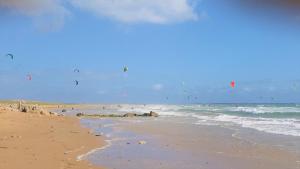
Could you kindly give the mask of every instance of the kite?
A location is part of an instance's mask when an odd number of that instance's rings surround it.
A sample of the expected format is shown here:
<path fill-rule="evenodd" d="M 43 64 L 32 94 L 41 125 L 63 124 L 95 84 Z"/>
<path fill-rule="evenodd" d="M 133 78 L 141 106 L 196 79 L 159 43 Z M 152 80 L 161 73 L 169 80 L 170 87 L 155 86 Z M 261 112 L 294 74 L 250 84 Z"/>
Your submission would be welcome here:
<path fill-rule="evenodd" d="M 75 85 L 78 86 L 79 85 L 79 81 L 77 80 L 75 80 Z"/>
<path fill-rule="evenodd" d="M 29 73 L 27 76 L 27 80 L 31 81 L 32 79 L 32 77 Z"/>
<path fill-rule="evenodd" d="M 235 88 L 235 81 L 232 81 L 230 84 L 231 87 L 234 88 Z"/>
<path fill-rule="evenodd" d="M 6 54 L 6 56 L 13 60 L 14 59 L 14 55 L 12 54 Z"/>
<path fill-rule="evenodd" d="M 127 72 L 128 71 L 128 67 L 126 65 L 123 69 L 123 72 Z"/>
<path fill-rule="evenodd" d="M 74 69 L 75 74 L 76 73 L 79 73 L 81 71 L 78 69 Z"/>

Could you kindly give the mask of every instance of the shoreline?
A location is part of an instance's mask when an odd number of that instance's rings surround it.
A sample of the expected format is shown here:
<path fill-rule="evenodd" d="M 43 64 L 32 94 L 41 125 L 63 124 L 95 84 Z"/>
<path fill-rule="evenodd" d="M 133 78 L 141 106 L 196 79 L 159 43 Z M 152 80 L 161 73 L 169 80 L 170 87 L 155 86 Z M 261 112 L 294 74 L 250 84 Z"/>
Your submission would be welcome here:
<path fill-rule="evenodd" d="M 65 105 L 37 105 L 41 108 L 61 113 L 30 113 L 14 112 L 9 108 L 4 112 L 0 110 L 0 168 L 15 169 L 23 168 L 27 169 L 104 169 L 96 166 L 103 166 L 118 169 L 150 169 L 154 166 L 161 169 L 193 169 L 199 167 L 203 169 L 219 168 L 268 169 L 295 169 L 300 167 L 300 151 L 299 139 L 292 136 L 278 135 L 267 133 L 249 128 L 245 128 L 233 125 L 211 125 L 199 124 L 198 118 L 170 116 L 161 107 L 148 107 L 136 105 L 91 105 L 91 107 L 79 105 L 73 105 L 69 107 Z M 158 112 L 161 116 L 154 118 L 143 118 L 139 116 L 124 116 L 124 114 L 132 115 L 145 113 L 150 109 Z M 13 166 L 15 161 L 14 154 L 26 165 Z M 27 143 L 13 145 L 18 139 L 24 141 L 27 137 Z M 10 155 L 3 156 L 9 149 Z M 8 159 L 11 166 L 5 166 Z M 9 142 L 1 137 L 7 136 Z M 87 115 L 75 117 L 79 114 Z M 100 118 L 93 118 L 95 114 Z"/>
<path fill-rule="evenodd" d="M 63 169 L 67 168 L 74 169 L 105 169 L 102 167 L 94 166 L 89 162 L 85 160 L 78 160 L 77 157 L 99 148 L 105 147 L 106 144 L 103 137 L 96 137 L 90 132 L 88 128 L 84 128 L 80 123 L 80 120 L 75 117 L 61 116 L 50 116 L 6 110 L 0 110 L 0 168 L 13 169 L 21 169 L 19 168 L 28 169 Z"/>

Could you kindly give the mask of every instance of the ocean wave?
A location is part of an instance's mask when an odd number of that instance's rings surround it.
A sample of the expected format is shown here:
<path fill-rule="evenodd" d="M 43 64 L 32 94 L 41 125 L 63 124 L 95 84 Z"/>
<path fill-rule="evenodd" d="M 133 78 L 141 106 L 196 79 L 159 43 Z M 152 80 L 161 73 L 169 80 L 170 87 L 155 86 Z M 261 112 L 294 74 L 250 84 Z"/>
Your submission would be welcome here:
<path fill-rule="evenodd" d="M 300 120 L 296 119 L 289 118 L 289 119 L 268 118 L 254 117 L 244 117 L 224 114 L 212 115 L 205 115 L 193 113 L 179 113 L 179 116 L 178 116 L 178 112 L 169 112 L 166 114 L 179 117 L 182 117 L 182 116 L 196 118 L 197 120 L 198 121 L 194 124 L 201 125 L 205 125 L 228 126 L 237 126 L 245 128 L 249 128 L 268 133 L 295 136 L 300 136 Z"/>
<path fill-rule="evenodd" d="M 268 133 L 295 136 L 300 136 L 300 119 L 288 118 L 274 118 L 252 117 L 247 117 L 239 116 L 224 114 L 218 113 L 220 114 L 213 114 L 205 113 L 207 114 L 198 113 L 176 112 L 171 111 L 169 112 L 162 112 L 161 114 L 164 116 L 188 117 L 196 118 L 197 120 L 198 121 L 194 124 L 201 125 L 207 125 L 230 126 L 237 126 L 245 128 L 249 128 Z"/>
<path fill-rule="evenodd" d="M 133 109 L 128 106 L 122 107 L 121 111 L 132 111 L 141 113 L 145 113 L 151 111 L 156 111 L 162 116 L 186 117 L 198 119 L 197 120 L 196 124 L 201 125 L 208 125 L 231 126 L 239 126 L 245 128 L 249 128 L 264 132 L 278 134 L 294 136 L 300 136 L 300 107 L 295 105 L 292 106 L 288 105 L 234 105 L 227 104 L 220 105 L 157 105 L 137 106 Z"/>
<path fill-rule="evenodd" d="M 231 124 L 236 124 L 242 127 L 246 128 L 250 128 L 269 133 L 279 134 L 286 135 L 296 136 L 300 136 L 300 120 L 294 119 L 283 119 L 263 118 L 242 117 L 241 117 L 222 114 L 211 119 L 217 122 L 222 122 L 222 124 L 226 123 Z"/>
<path fill-rule="evenodd" d="M 264 106 L 252 107 L 248 107 L 241 106 L 237 107 L 232 107 L 226 108 L 224 109 L 228 111 L 241 112 L 252 113 L 256 114 L 271 113 L 300 113 L 300 108 L 298 107 L 268 107 Z"/>

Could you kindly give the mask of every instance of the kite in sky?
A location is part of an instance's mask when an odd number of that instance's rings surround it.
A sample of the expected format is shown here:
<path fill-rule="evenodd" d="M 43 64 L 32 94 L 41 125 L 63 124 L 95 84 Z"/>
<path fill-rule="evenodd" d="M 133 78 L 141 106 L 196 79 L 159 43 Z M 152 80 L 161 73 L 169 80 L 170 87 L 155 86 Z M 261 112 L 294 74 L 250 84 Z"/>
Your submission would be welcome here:
<path fill-rule="evenodd" d="M 32 77 L 29 73 L 27 76 L 27 80 L 31 81 L 32 79 Z"/>
<path fill-rule="evenodd" d="M 128 71 L 128 67 L 126 65 L 123 69 L 123 72 L 127 72 Z"/>
<path fill-rule="evenodd" d="M 14 59 L 14 55 L 9 53 L 10 54 L 6 54 L 6 56 L 13 60 Z"/>
<path fill-rule="evenodd" d="M 231 81 L 230 86 L 233 88 L 235 88 L 235 81 Z"/>
<path fill-rule="evenodd" d="M 75 80 L 75 85 L 78 86 L 79 85 L 79 81 L 77 80 Z"/>

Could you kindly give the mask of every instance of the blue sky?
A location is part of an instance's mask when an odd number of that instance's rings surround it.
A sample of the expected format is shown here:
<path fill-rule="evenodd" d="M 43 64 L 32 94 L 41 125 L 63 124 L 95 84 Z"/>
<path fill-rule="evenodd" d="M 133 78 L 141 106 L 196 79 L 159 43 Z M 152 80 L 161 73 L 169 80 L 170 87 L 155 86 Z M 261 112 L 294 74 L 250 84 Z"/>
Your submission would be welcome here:
<path fill-rule="evenodd" d="M 18 0 L 8 1 L 0 1 L 0 35 L 1 39 L 0 52 L 0 99 L 25 99 L 61 102 L 75 102 L 142 103 L 182 103 L 213 102 L 300 102 L 300 32 L 297 22 L 290 21 L 294 16 L 284 14 L 272 9 L 267 9 L 263 12 L 258 10 L 254 11 L 216 0 L 191 1 L 183 0 L 141 0 L 134 4 L 131 0 L 117 1 L 92 0 L 86 4 L 83 0 L 56 1 L 52 0 L 30 1 L 24 4 Z M 13 61 L 4 56 L 8 53 L 13 53 L 15 57 Z M 230 88 L 230 83 L 233 79 L 236 83 L 236 88 Z M 130 69 L 127 73 L 122 72 L 124 65 Z M 32 81 L 25 79 L 28 74 L 32 75 Z M 80 73 L 73 73 L 74 68 L 80 69 Z M 78 80 L 80 85 L 76 86 L 74 80 Z"/>

